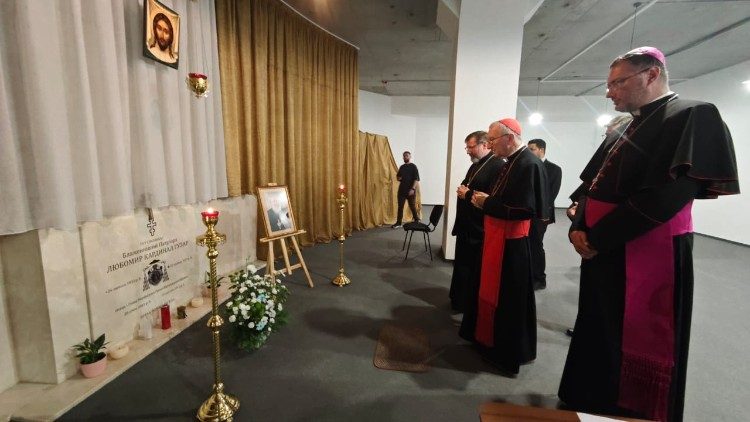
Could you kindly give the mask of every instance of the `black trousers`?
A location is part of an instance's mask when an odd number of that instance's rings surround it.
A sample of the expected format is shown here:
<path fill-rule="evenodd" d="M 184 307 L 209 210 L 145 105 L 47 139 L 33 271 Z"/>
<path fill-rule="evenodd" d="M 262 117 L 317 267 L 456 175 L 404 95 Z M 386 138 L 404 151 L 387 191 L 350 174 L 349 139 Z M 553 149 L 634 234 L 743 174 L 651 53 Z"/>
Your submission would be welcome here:
<path fill-rule="evenodd" d="M 535 288 L 542 287 L 546 287 L 546 276 L 545 272 L 546 264 L 546 260 L 543 242 L 547 227 L 546 223 L 538 219 L 532 219 L 529 234 L 529 239 L 531 252 L 532 278 L 533 284 Z"/>
<path fill-rule="evenodd" d="M 418 221 L 418 216 L 415 199 L 416 195 L 408 196 L 408 192 L 404 193 L 399 192 L 397 198 L 398 203 L 397 220 L 396 224 L 402 224 L 403 216 L 404 202 L 408 201 L 410 209 L 412 213 L 414 221 Z"/>

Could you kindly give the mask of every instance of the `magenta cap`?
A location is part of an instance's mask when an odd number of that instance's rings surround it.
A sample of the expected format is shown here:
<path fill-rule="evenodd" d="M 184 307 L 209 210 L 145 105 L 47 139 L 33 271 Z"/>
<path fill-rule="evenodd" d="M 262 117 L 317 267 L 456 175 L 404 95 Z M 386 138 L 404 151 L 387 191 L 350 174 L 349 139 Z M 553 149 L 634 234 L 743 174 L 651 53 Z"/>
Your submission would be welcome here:
<path fill-rule="evenodd" d="M 648 55 L 656 59 L 661 62 L 666 67 L 666 62 L 665 55 L 658 49 L 654 47 L 646 46 L 642 47 L 638 47 L 628 52 L 623 56 L 634 55 Z"/>

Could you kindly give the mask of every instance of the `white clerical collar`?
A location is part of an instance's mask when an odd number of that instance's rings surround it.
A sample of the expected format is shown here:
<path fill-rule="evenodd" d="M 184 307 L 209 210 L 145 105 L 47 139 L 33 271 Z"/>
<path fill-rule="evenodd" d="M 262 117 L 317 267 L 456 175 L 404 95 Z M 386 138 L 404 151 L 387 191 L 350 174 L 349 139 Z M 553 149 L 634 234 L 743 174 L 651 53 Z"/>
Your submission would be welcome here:
<path fill-rule="evenodd" d="M 639 116 L 641 112 L 641 108 L 658 100 L 674 94 L 674 92 L 672 91 L 667 91 L 666 93 L 656 98 L 647 104 L 646 104 L 631 112 L 631 115 L 634 117 Z"/>

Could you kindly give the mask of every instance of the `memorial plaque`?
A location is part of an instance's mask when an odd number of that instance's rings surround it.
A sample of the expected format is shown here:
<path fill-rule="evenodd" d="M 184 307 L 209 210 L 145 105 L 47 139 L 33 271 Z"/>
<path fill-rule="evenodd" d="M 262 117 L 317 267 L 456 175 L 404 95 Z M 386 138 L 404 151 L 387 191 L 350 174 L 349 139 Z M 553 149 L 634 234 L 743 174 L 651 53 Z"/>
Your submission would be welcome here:
<path fill-rule="evenodd" d="M 100 222 L 88 222 L 81 225 L 81 237 L 89 300 L 90 318 L 94 335 L 106 333 L 109 341 L 126 341 L 134 338 L 140 318 L 165 304 L 169 304 L 173 309 L 188 302 L 196 294 L 198 285 L 202 279 L 197 257 L 199 252 L 195 242 L 196 235 L 204 231 L 194 207 L 186 206 L 153 210 L 151 221 L 148 213 L 141 210 L 130 216 L 123 216 Z"/>

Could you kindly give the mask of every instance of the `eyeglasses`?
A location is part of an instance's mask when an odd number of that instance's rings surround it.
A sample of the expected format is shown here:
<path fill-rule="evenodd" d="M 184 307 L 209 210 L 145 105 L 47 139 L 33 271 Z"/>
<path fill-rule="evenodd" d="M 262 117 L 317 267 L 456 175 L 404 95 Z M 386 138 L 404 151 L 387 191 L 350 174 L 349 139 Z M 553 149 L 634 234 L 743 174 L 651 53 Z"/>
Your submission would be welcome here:
<path fill-rule="evenodd" d="M 511 135 L 510 133 L 506 133 L 496 137 L 488 137 L 487 142 L 488 144 L 492 144 L 496 141 L 503 138 L 503 137 Z"/>
<path fill-rule="evenodd" d="M 620 89 L 628 79 L 650 70 L 650 67 L 641 70 L 628 76 L 620 78 L 615 79 L 611 81 L 606 83 L 607 90 Z"/>
<path fill-rule="evenodd" d="M 470 145 L 467 144 L 465 147 L 466 150 L 470 150 L 476 147 L 481 144 L 476 143 L 478 144 Z"/>

